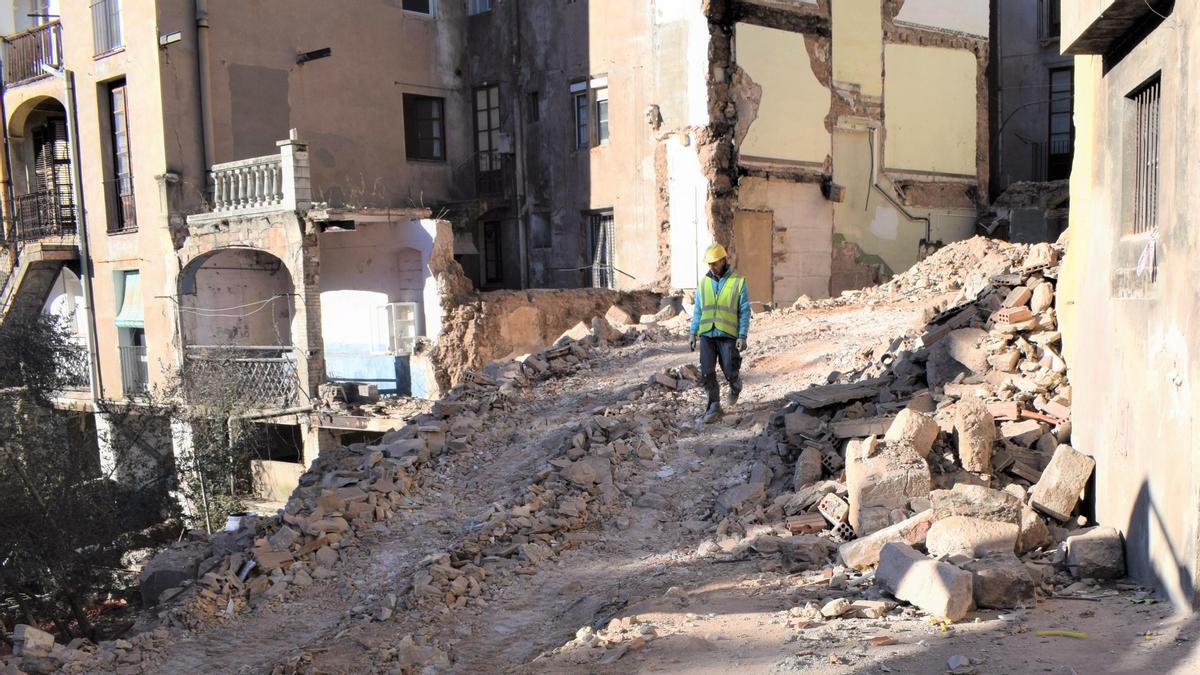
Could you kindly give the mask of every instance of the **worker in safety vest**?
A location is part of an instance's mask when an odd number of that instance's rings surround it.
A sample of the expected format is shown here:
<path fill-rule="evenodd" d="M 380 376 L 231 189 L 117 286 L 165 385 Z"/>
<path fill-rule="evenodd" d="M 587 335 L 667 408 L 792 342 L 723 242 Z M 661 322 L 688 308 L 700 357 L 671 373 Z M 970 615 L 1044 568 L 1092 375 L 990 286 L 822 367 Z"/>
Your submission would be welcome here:
<path fill-rule="evenodd" d="M 742 388 L 740 376 L 741 351 L 745 350 L 751 312 L 746 279 L 729 267 L 726 250 L 722 245 L 714 243 L 705 251 L 705 259 L 710 271 L 698 282 L 690 330 L 689 347 L 694 352 L 698 337 L 700 344 L 700 366 L 702 382 L 707 394 L 707 407 L 703 417 L 704 423 L 712 422 L 721 415 L 720 393 L 716 375 L 716 366 L 718 361 L 729 385 L 728 400 L 730 405 L 736 404 Z"/>

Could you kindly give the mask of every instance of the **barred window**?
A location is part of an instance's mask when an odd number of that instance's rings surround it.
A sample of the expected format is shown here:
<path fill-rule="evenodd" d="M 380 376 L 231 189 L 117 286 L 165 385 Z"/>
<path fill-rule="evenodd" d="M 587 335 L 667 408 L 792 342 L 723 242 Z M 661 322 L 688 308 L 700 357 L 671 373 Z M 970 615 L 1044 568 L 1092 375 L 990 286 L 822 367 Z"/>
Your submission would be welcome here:
<path fill-rule="evenodd" d="M 93 0 L 91 7 L 95 55 L 101 55 L 116 50 L 124 45 L 121 23 L 121 0 Z"/>
<path fill-rule="evenodd" d="M 1153 231 L 1157 226 L 1159 179 L 1159 143 L 1161 82 L 1158 74 L 1128 96 L 1134 109 L 1132 190 L 1133 200 L 1133 233 L 1143 233 Z"/>

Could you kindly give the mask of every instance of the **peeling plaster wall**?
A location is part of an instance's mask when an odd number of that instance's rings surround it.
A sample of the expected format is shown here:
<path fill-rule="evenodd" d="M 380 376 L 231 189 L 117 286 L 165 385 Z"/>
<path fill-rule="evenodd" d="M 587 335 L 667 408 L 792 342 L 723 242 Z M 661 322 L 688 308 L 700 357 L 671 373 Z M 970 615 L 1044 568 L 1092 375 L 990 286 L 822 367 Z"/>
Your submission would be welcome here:
<path fill-rule="evenodd" d="M 937 28 L 945 30 L 965 33 L 986 38 L 989 33 L 989 5 L 984 2 L 963 2 L 959 0 L 904 0 L 902 7 L 895 17 L 897 22 Z"/>
<path fill-rule="evenodd" d="M 880 0 L 838 0 L 832 3 L 833 75 L 834 82 L 857 85 L 864 96 L 879 97 L 883 92 L 883 67 L 881 46 L 883 37 Z"/>
<path fill-rule="evenodd" d="M 747 177 L 739 184 L 739 208 L 768 211 L 774 215 L 775 243 L 772 261 L 773 273 L 773 303 L 789 305 L 802 295 L 815 299 L 828 297 L 833 243 L 833 204 L 822 196 L 819 185 L 812 183 L 798 183 L 787 180 Z"/>
<path fill-rule="evenodd" d="M 735 27 L 736 61 L 741 72 L 760 93 L 757 108 L 747 105 L 744 112 L 739 105 L 738 129 L 744 129 L 739 151 L 742 158 L 755 157 L 823 163 L 829 153 L 829 135 L 825 128 L 825 119 L 830 107 L 830 91 L 818 81 L 813 71 L 802 34 L 739 22 Z"/>
<path fill-rule="evenodd" d="M 888 43 L 885 48 L 885 59 L 888 69 L 884 100 L 884 111 L 886 127 L 885 159 L 887 168 L 974 176 L 976 171 L 976 155 L 978 98 L 975 94 L 977 64 L 975 55 L 965 50 Z"/>

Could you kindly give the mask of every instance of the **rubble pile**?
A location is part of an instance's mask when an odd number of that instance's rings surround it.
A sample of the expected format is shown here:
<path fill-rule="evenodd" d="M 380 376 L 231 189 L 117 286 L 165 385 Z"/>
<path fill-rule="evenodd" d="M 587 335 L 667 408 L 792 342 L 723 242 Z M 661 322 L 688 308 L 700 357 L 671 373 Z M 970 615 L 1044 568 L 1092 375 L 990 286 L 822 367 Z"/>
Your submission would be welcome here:
<path fill-rule="evenodd" d="M 350 382 L 328 382 L 318 386 L 318 400 L 321 411 L 341 415 L 395 419 L 406 419 L 429 411 L 430 401 L 405 396 L 381 395 L 376 385 Z"/>
<path fill-rule="evenodd" d="M 790 405 L 778 414 L 756 443 L 761 459 L 746 481 L 717 496 L 718 537 L 701 552 L 724 555 L 778 553 L 787 572 L 824 565 L 822 547 L 835 548 L 845 572 L 874 570 L 875 586 L 936 616 L 959 621 L 971 608 L 1033 607 L 1037 593 L 1052 594 L 1081 580 L 1123 577 L 1121 534 L 1111 528 L 1090 528 L 1079 508 L 1095 460 L 1069 446 L 1071 394 L 1053 302 L 1060 250 L 1050 244 L 1012 245 L 977 239 L 951 245 L 884 286 L 863 293 L 905 293 L 905 289 L 958 288 L 957 298 L 931 310 L 913 333 L 874 351 L 875 364 L 845 375 L 832 374 L 830 383 L 787 395 Z M 948 264 L 949 272 L 934 267 L 967 251 L 967 265 Z"/>

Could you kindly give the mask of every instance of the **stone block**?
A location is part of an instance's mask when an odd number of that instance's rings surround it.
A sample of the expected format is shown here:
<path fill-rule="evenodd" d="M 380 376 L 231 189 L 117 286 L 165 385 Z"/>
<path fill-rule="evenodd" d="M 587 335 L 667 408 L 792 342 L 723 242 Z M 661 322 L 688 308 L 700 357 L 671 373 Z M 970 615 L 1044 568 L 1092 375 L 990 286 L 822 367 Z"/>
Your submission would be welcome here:
<path fill-rule="evenodd" d="M 830 553 L 829 545 L 826 539 L 815 534 L 804 534 L 785 538 L 780 541 L 779 548 L 784 569 L 788 573 L 794 573 L 825 565 Z"/>
<path fill-rule="evenodd" d="M 1020 607 L 1033 607 L 1036 601 L 1035 592 L 1036 585 L 1027 568 L 1014 554 L 1007 553 L 989 555 L 981 559 L 966 563 L 963 567 L 973 574 L 973 594 L 975 605 L 980 608 L 1001 609 L 1008 609 Z"/>
<path fill-rule="evenodd" d="M 898 599 L 909 603 L 932 615 L 954 621 L 962 620 L 973 607 L 973 578 L 971 573 L 946 563 L 930 559 L 906 544 L 890 541 L 881 548 L 880 561 L 875 576 L 875 584 L 886 590 Z"/>
<path fill-rule="evenodd" d="M 933 522 L 926 537 L 925 546 L 930 555 L 937 557 L 960 555 L 979 557 L 992 553 L 1014 553 L 1019 533 L 1019 526 L 1015 523 L 986 520 L 964 516 L 953 516 Z"/>
<path fill-rule="evenodd" d="M 806 447 L 801 453 L 795 464 L 794 473 L 794 489 L 798 489 L 816 482 L 820 480 L 823 474 L 822 453 L 820 449 L 813 447 Z"/>
<path fill-rule="evenodd" d="M 1068 445 L 1064 444 L 1058 447 L 1049 463 L 1032 489 L 1030 500 L 1031 504 L 1040 511 L 1060 521 L 1065 521 L 1069 519 L 1094 468 L 1095 462 L 1093 458 L 1075 450 Z"/>
<path fill-rule="evenodd" d="M 1025 447 L 1032 447 L 1045 432 L 1045 427 L 1041 421 L 1030 419 L 1020 421 L 1004 422 L 1000 428 L 1001 436 L 1006 439 Z"/>
<path fill-rule="evenodd" d="M 959 483 L 949 490 L 935 490 L 930 493 L 932 507 L 938 520 L 956 516 L 964 516 L 1000 522 L 1020 523 L 1022 504 L 1018 498 L 1009 493 L 977 485 Z"/>
<path fill-rule="evenodd" d="M 612 305 L 603 317 L 613 326 L 628 326 L 635 325 L 637 321 L 632 314 L 618 305 Z"/>
<path fill-rule="evenodd" d="M 623 333 L 615 328 L 605 317 L 597 316 L 592 319 L 591 324 L 591 333 L 604 342 L 610 344 L 618 342 L 624 337 Z"/>
<path fill-rule="evenodd" d="M 884 437 L 886 443 L 907 444 L 917 451 L 923 458 L 928 456 L 939 434 L 939 428 L 935 420 L 927 415 L 909 408 L 905 408 L 899 412 L 889 427 Z"/>
<path fill-rule="evenodd" d="M 1049 282 L 1044 281 L 1033 288 L 1030 303 L 1030 308 L 1035 313 L 1039 313 L 1044 311 L 1052 306 L 1054 297 L 1054 286 Z"/>
<path fill-rule="evenodd" d="M 1039 548 L 1049 546 L 1054 542 L 1045 520 L 1030 506 L 1026 505 L 1021 508 L 1020 531 L 1018 541 L 1017 552 L 1023 554 Z"/>
<path fill-rule="evenodd" d="M 987 332 L 977 328 L 960 328 L 950 332 L 945 339 L 949 355 L 957 362 L 974 373 L 985 373 L 988 369 L 987 354 L 980 346 L 981 342 L 987 337 Z"/>
<path fill-rule="evenodd" d="M 50 655 L 55 645 L 55 639 L 51 634 L 25 624 L 17 624 L 12 635 L 14 656 L 25 657 L 44 657 Z"/>
<path fill-rule="evenodd" d="M 839 557 L 846 566 L 856 569 L 864 569 L 878 564 L 881 550 L 886 543 L 897 542 L 913 545 L 922 544 L 934 519 L 933 510 L 926 510 L 900 522 L 867 535 L 842 544 L 838 550 Z"/>
<path fill-rule="evenodd" d="M 794 444 L 799 442 L 798 436 L 805 433 L 814 434 L 819 431 L 822 425 L 822 421 L 818 418 L 802 412 L 796 412 L 784 415 L 785 433 Z"/>
<path fill-rule="evenodd" d="M 872 446 L 871 439 L 861 443 L 852 442 L 848 445 L 846 461 L 846 479 L 850 509 L 849 524 L 859 536 L 865 536 L 891 522 L 889 514 L 892 509 L 905 507 L 913 497 L 928 497 L 931 487 L 931 477 L 928 464 L 915 450 L 905 447 L 886 448 L 873 456 L 864 456 L 864 449 Z M 882 509 L 884 517 L 865 524 L 863 517 L 864 509 Z"/>
<path fill-rule="evenodd" d="M 996 439 L 995 421 L 982 400 L 974 397 L 962 398 L 955 408 L 954 427 L 958 437 L 958 451 L 961 466 L 968 471 L 980 473 L 990 473 L 992 447 Z"/>
<path fill-rule="evenodd" d="M 1067 564 L 1075 575 L 1082 578 L 1113 579 L 1124 577 L 1126 570 L 1123 541 L 1120 531 L 1110 527 L 1093 527 L 1074 531 L 1066 538 Z"/>

